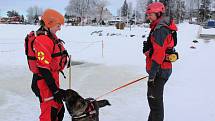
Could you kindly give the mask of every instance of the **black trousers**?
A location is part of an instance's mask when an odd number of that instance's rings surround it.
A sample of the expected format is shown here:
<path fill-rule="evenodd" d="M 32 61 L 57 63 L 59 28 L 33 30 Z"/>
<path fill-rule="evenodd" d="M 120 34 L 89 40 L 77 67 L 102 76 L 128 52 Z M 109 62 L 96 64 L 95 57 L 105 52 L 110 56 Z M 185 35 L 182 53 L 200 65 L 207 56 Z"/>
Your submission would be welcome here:
<path fill-rule="evenodd" d="M 148 119 L 148 121 L 163 121 L 164 119 L 164 111 L 163 100 L 163 96 L 164 86 L 167 81 L 168 80 L 160 77 L 161 76 L 156 76 L 155 80 L 152 82 L 148 82 L 148 90 L 147 94 L 148 102 L 150 109 L 150 113 Z"/>

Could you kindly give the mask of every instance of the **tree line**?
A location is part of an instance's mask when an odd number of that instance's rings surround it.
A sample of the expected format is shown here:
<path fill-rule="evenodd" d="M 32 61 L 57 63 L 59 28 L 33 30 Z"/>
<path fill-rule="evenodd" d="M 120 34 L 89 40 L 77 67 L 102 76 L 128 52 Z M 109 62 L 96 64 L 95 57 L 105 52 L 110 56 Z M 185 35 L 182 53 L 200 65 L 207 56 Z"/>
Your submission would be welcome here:
<path fill-rule="evenodd" d="M 215 7 L 215 1 L 213 5 L 213 0 L 157 0 L 137 0 L 137 2 L 136 6 L 133 6 L 133 3 L 126 0 L 124 0 L 123 4 L 122 5 L 117 11 L 118 16 L 123 22 L 132 24 L 135 23 L 141 23 L 146 22 L 146 17 L 145 12 L 148 4 L 157 1 L 161 2 L 165 5 L 166 9 L 166 15 L 171 17 L 175 19 L 177 23 L 183 22 L 186 19 L 190 19 L 191 21 L 194 16 L 196 18 L 198 22 L 204 22 L 211 18 L 212 18 L 213 12 L 215 16 L 215 10 L 213 11 L 212 8 Z M 108 0 L 70 0 L 68 4 L 65 9 L 65 22 L 70 23 L 74 25 L 83 24 L 105 24 L 104 20 L 105 21 L 110 20 L 112 16 L 111 12 L 107 9 L 107 5 L 109 5 Z M 10 17 L 18 16 L 19 17 L 21 22 L 25 22 L 27 23 L 34 24 L 39 22 L 39 18 L 42 14 L 43 13 L 43 9 L 37 6 L 33 6 L 28 8 L 27 11 L 26 20 L 23 15 L 20 15 L 17 11 L 13 10 L 7 12 L 7 16 Z"/>

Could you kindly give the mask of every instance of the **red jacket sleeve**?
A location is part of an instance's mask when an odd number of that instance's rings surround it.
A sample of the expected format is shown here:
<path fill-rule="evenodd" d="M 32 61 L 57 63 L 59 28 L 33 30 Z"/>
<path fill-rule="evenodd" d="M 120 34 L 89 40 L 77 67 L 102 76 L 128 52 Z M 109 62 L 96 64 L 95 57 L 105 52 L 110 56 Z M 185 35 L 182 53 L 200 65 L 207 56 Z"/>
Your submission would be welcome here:
<path fill-rule="evenodd" d="M 37 66 L 41 68 L 45 68 L 49 70 L 50 70 L 50 63 L 52 59 L 51 55 L 53 50 L 54 45 L 51 39 L 45 35 L 41 35 L 37 37 L 36 37 L 34 45 L 35 52 L 35 56 L 37 59 Z"/>

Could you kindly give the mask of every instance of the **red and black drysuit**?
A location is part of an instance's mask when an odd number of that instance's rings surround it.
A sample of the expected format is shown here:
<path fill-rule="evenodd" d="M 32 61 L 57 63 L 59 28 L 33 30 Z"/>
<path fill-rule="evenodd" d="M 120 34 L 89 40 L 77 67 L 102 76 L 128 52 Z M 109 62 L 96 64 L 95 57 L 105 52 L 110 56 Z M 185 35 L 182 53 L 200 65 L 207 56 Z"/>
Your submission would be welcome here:
<path fill-rule="evenodd" d="M 34 41 L 33 47 L 35 52 L 36 62 L 36 64 L 38 71 L 37 73 L 34 73 L 32 83 L 32 89 L 39 98 L 40 100 L 40 106 L 41 110 L 40 121 L 62 121 L 64 116 L 65 109 L 63 104 L 62 102 L 63 94 L 64 90 L 60 89 L 59 74 L 64 68 L 68 60 L 68 54 L 63 45 L 62 40 L 58 39 L 56 35 L 51 34 L 50 31 L 41 28 L 37 31 L 46 31 L 46 35 L 42 34 L 36 37 Z M 54 99 L 51 98 L 54 97 Z"/>
<path fill-rule="evenodd" d="M 163 96 L 163 94 L 164 86 L 170 76 L 172 72 L 172 63 L 168 61 L 165 60 L 165 59 L 167 55 L 166 51 L 169 49 L 173 49 L 174 45 L 174 41 L 171 32 L 177 30 L 177 28 L 173 21 L 168 18 L 161 17 L 155 21 L 150 24 L 150 26 L 151 30 L 148 38 L 147 45 L 149 45 L 148 49 L 143 52 L 146 56 L 146 68 L 148 75 L 149 73 L 148 89 L 147 96 L 150 109 L 150 113 L 148 119 L 148 121 L 163 121 L 164 117 Z"/>

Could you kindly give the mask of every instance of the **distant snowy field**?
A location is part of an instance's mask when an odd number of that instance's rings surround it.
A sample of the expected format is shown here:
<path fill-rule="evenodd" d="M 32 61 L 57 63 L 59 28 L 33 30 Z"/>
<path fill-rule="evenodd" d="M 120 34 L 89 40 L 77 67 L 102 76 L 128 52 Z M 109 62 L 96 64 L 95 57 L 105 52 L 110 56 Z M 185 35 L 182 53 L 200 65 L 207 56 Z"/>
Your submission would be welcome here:
<path fill-rule="evenodd" d="M 90 26 L 84 27 L 78 27 L 64 26 L 58 34 L 60 38 L 66 42 L 66 47 L 71 54 L 73 60 L 83 62 L 84 64 L 72 67 L 72 88 L 79 92 L 84 97 L 97 97 L 105 93 L 134 79 L 147 75 L 145 71 L 145 58 L 142 53 L 142 41 L 146 40 L 143 35 L 147 36 L 149 29 L 140 27 L 127 28 L 124 30 L 118 30 L 113 27 L 94 27 Z M 215 97 L 213 93 L 215 84 L 214 79 L 215 40 L 203 40 L 197 38 L 199 26 L 183 23 L 179 25 L 178 39 L 178 44 L 177 49 L 180 54 L 180 60 L 173 64 L 173 72 L 171 77 L 166 85 L 165 92 L 165 121 L 215 121 Z M 0 74 L 1 72 L 0 81 L 0 121 L 37 121 L 40 113 L 39 103 L 31 91 L 30 87 L 31 79 L 31 74 L 28 69 L 24 52 L 24 37 L 32 30 L 36 30 L 39 26 L 27 25 L 0 25 Z M 100 110 L 100 121 L 146 121 L 149 110 L 146 95 L 146 81 L 142 81 L 104 97 L 111 101 L 112 107 L 106 107 Z M 62 78 L 62 88 L 67 89 L 69 81 Z M 70 117 L 67 112 L 63 121 L 70 121 Z M 192 40 L 198 40 L 200 43 L 193 43 Z M 190 46 L 195 46 L 197 49 L 191 49 Z M 210 30 L 210 33 L 215 33 L 215 30 Z M 97 30 L 101 32 L 96 33 Z M 68 70 L 66 72 L 68 76 Z M 103 46 L 103 55 L 102 53 Z"/>
<path fill-rule="evenodd" d="M 210 34 L 215 35 L 215 28 L 211 28 L 209 29 L 204 29 L 202 30 L 202 34 L 207 34 L 212 35 Z"/>

